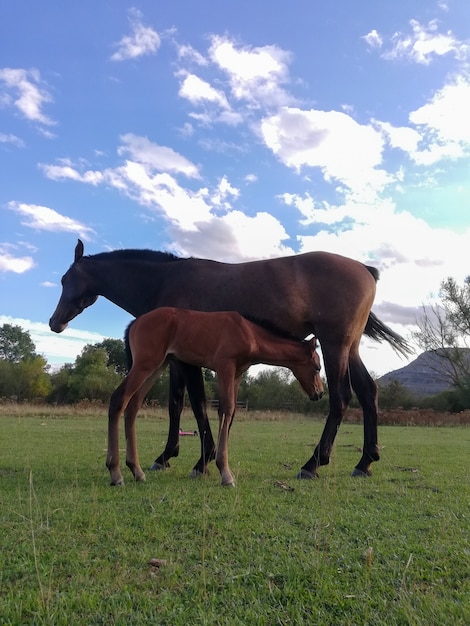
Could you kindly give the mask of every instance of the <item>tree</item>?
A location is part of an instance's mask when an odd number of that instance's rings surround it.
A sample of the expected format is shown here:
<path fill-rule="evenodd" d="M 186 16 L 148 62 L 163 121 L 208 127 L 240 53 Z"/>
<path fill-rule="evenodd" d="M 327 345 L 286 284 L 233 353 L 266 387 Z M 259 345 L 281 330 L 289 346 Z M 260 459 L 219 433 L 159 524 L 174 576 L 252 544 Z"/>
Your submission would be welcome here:
<path fill-rule="evenodd" d="M 85 352 L 90 352 L 98 350 L 105 350 L 107 357 L 107 367 L 112 367 L 114 371 L 122 376 L 126 375 L 128 371 L 128 367 L 124 341 L 120 339 L 108 338 L 97 344 L 87 344 L 84 348 L 82 354 Z"/>
<path fill-rule="evenodd" d="M 96 400 L 104 402 L 108 402 L 111 394 L 121 381 L 122 377 L 116 372 L 113 366 L 108 366 L 108 354 L 104 348 L 95 349 L 95 346 L 85 346 L 81 354 L 77 357 L 68 381 L 68 387 L 67 400 L 70 402 L 78 402 L 83 399 Z"/>
<path fill-rule="evenodd" d="M 51 391 L 51 383 L 47 372 L 48 366 L 44 358 L 36 353 L 36 348 L 28 332 L 23 330 L 20 326 L 15 326 L 5 323 L 0 329 L 0 396 L 12 398 L 19 400 L 30 400 L 45 399 Z"/>
<path fill-rule="evenodd" d="M 11 363 L 18 363 L 23 360 L 32 359 L 37 357 L 35 345 L 31 339 L 30 335 L 19 326 L 8 324 L 4 324 L 0 329 L 0 359 L 8 361 Z"/>
<path fill-rule="evenodd" d="M 425 352 L 431 351 L 439 358 L 438 365 L 433 367 L 434 371 L 438 372 L 444 381 L 445 379 L 458 390 L 468 390 L 470 383 L 470 275 L 464 281 L 463 285 L 458 285 L 454 278 L 448 278 L 441 283 L 439 294 L 439 302 L 434 305 L 423 306 L 423 312 L 421 318 L 417 320 L 418 330 L 412 334 L 418 346 Z"/>

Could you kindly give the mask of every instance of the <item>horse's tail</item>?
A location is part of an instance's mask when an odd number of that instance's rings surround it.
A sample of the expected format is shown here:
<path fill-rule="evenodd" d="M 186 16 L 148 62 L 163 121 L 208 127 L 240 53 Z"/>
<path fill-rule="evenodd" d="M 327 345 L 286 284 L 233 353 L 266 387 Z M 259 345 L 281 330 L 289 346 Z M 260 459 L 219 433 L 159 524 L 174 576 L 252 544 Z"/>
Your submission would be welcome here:
<path fill-rule="evenodd" d="M 387 326 L 377 318 L 377 316 L 371 311 L 369 315 L 365 329 L 364 334 L 376 341 L 381 341 L 386 340 L 392 347 L 395 351 L 405 356 L 408 356 L 413 353 L 413 350 L 406 340 Z M 371 266 L 365 265 L 366 268 L 374 278 L 376 282 L 379 280 L 379 270 L 376 268 Z"/>
<path fill-rule="evenodd" d="M 129 372 L 130 370 L 133 362 L 131 348 L 130 350 L 129 339 L 129 333 L 132 326 L 136 320 L 133 320 L 127 327 L 125 333 L 124 341 L 125 345 L 125 349 L 127 364 L 127 368 Z"/>
<path fill-rule="evenodd" d="M 376 315 L 371 311 L 369 315 L 365 329 L 364 334 L 376 341 L 381 341 L 386 340 L 396 352 L 400 353 L 404 356 L 408 356 L 413 353 L 413 350 L 406 340 L 402 336 L 395 332 L 378 319 Z"/>

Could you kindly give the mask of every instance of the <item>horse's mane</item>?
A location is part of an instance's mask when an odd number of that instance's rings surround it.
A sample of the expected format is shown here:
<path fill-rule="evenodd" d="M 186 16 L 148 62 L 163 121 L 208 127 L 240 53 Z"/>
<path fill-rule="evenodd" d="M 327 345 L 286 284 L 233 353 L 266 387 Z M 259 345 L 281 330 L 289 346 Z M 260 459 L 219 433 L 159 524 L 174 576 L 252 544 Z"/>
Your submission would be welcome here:
<path fill-rule="evenodd" d="M 181 261 L 185 259 L 168 252 L 155 251 L 147 249 L 123 249 L 121 250 L 115 250 L 108 252 L 103 252 L 87 256 L 85 258 L 100 260 L 100 259 L 115 260 L 132 260 L 154 262 L 166 262 Z"/>

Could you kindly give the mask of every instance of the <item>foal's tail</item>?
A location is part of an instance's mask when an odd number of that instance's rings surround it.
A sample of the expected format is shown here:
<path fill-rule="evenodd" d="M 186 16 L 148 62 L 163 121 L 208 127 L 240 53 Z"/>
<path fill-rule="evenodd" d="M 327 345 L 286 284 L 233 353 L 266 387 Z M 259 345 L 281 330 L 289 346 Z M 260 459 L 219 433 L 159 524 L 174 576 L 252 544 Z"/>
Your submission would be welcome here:
<path fill-rule="evenodd" d="M 131 327 L 134 323 L 137 320 L 133 320 L 127 327 L 125 333 L 124 340 L 127 365 L 128 372 L 129 372 L 132 366 L 133 359 L 132 358 L 132 354 L 129 343 L 129 334 Z"/>
<path fill-rule="evenodd" d="M 369 315 L 365 329 L 364 334 L 376 341 L 381 341 L 386 340 L 396 352 L 401 354 L 404 356 L 408 356 L 413 353 L 413 350 L 406 340 L 402 336 L 395 332 L 387 326 L 371 311 Z"/>

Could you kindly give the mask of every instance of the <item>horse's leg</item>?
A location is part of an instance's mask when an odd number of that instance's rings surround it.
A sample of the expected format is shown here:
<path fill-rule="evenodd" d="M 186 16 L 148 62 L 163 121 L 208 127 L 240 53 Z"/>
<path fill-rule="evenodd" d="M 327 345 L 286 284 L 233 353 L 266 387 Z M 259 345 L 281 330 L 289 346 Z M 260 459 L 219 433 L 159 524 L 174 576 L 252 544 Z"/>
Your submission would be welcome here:
<path fill-rule="evenodd" d="M 207 406 L 202 373 L 201 368 L 184 364 L 184 369 L 188 393 L 192 409 L 198 425 L 201 447 L 201 455 L 189 476 L 196 477 L 208 473 L 208 463 L 215 458 L 215 445 L 207 413 Z"/>
<path fill-rule="evenodd" d="M 149 470 L 162 470 L 170 467 L 169 459 L 173 457 L 177 457 L 179 453 L 179 432 L 181 415 L 184 405 L 185 383 L 184 364 L 178 361 L 172 359 L 169 363 L 170 380 L 169 385 L 169 401 L 168 405 L 169 419 L 169 428 L 167 442 L 164 450 L 160 456 L 156 458 Z"/>
<path fill-rule="evenodd" d="M 370 476 L 370 466 L 372 462 L 379 460 L 378 440 L 377 423 L 378 419 L 377 392 L 377 385 L 373 380 L 362 362 L 356 349 L 351 353 L 350 360 L 350 370 L 352 386 L 363 409 L 364 437 L 363 453 L 361 459 L 354 469 L 352 475 L 355 476 Z"/>
<path fill-rule="evenodd" d="M 239 381 L 237 383 L 230 374 L 224 374 L 218 371 L 219 409 L 219 430 L 217 447 L 216 452 L 216 464 L 221 475 L 221 481 L 223 486 L 235 486 L 235 480 L 230 468 L 228 460 L 228 442 L 231 425 L 235 414 L 236 406 L 236 398 Z"/>
<path fill-rule="evenodd" d="M 332 346 L 323 342 L 322 351 L 328 383 L 329 401 L 329 411 L 323 432 L 311 458 L 303 465 L 298 475 L 301 479 L 310 479 L 318 476 L 317 470 L 319 466 L 329 464 L 331 450 L 339 427 L 352 395 L 348 364 L 348 349 L 340 346 Z"/>

